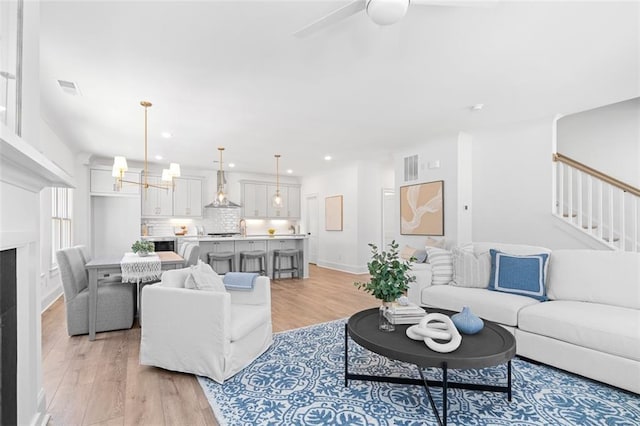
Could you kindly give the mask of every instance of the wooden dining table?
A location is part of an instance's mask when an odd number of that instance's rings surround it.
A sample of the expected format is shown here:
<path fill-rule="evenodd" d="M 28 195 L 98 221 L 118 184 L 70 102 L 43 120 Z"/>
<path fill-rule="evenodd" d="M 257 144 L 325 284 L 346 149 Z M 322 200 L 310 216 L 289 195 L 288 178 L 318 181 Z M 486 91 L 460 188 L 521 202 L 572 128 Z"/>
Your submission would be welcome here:
<path fill-rule="evenodd" d="M 98 296 L 98 281 L 121 273 L 121 264 L 122 256 L 120 257 L 114 257 L 96 258 L 86 263 L 85 267 L 87 268 L 89 275 L 88 290 L 89 288 L 89 340 L 95 340 Z M 163 251 L 154 253 L 160 258 L 161 270 L 177 269 L 183 267 L 184 263 L 184 258 L 172 251 Z M 131 284 L 122 284 L 126 286 Z"/>

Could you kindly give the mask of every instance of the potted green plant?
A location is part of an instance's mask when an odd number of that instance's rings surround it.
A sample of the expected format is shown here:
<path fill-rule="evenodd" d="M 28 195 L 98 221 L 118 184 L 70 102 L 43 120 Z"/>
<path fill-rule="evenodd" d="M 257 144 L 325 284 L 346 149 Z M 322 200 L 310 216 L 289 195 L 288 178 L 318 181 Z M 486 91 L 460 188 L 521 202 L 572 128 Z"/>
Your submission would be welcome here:
<path fill-rule="evenodd" d="M 143 241 L 139 240 L 135 242 L 134 242 L 132 246 L 131 247 L 132 251 L 142 257 L 146 256 L 151 252 L 153 252 L 155 247 L 152 241 Z"/>
<path fill-rule="evenodd" d="M 371 261 L 367 263 L 370 278 L 370 282 L 357 282 L 353 284 L 357 287 L 371 294 L 382 302 L 380 317 L 380 329 L 386 331 L 392 331 L 396 328 L 389 322 L 384 314 L 385 310 L 390 308 L 395 301 L 407 291 L 411 282 L 415 281 L 415 276 L 408 273 L 411 269 L 410 262 L 413 258 L 407 261 L 400 258 L 398 250 L 399 245 L 394 240 L 388 245 L 389 249 L 387 251 L 381 250 L 373 243 L 367 244 L 371 247 L 372 257 Z"/>

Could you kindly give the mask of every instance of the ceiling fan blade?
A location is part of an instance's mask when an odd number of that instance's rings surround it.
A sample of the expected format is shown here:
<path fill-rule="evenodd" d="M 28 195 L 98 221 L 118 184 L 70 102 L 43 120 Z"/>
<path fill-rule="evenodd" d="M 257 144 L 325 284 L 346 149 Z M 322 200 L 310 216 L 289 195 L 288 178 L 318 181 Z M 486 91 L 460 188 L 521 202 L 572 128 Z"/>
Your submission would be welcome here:
<path fill-rule="evenodd" d="M 490 8 L 497 6 L 501 0 L 410 0 L 410 5 L 427 6 L 439 6 L 462 7 Z"/>
<path fill-rule="evenodd" d="M 319 31 L 344 19 L 365 9 L 366 7 L 366 0 L 356 0 L 330 13 L 299 30 L 292 34 L 296 37 L 305 37 L 315 32 Z"/>

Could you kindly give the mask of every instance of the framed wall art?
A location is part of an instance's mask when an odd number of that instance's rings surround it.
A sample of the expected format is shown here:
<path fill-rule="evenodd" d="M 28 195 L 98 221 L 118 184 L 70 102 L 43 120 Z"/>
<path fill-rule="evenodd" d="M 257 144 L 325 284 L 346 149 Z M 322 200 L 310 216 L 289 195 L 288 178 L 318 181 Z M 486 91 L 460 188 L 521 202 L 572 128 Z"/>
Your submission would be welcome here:
<path fill-rule="evenodd" d="M 343 195 L 336 195 L 338 196 L 325 197 L 325 229 L 328 231 L 343 231 Z"/>
<path fill-rule="evenodd" d="M 401 235 L 419 235 L 444 236 L 444 181 L 430 182 L 400 187 L 400 197 Z"/>

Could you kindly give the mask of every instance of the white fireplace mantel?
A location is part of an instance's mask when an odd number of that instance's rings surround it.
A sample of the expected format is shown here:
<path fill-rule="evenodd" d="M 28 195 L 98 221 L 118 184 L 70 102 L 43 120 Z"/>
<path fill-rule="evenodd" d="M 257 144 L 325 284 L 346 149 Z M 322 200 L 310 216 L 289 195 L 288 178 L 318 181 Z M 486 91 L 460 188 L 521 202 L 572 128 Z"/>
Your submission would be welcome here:
<path fill-rule="evenodd" d="M 31 192 L 37 192 L 46 187 L 73 187 L 73 178 L 31 145 L 12 133 L 9 128 L 0 123 L 0 180 Z"/>
<path fill-rule="evenodd" d="M 41 210 L 39 193 L 45 187 L 73 187 L 73 178 L 29 144 L 14 134 L 5 126 L 0 123 L 0 250 L 13 249 L 17 250 L 16 275 L 17 280 L 16 299 L 16 309 L 18 334 L 17 349 L 17 408 L 18 424 L 38 426 L 46 424 L 48 419 L 46 412 L 46 398 L 42 385 L 40 298 L 38 281 L 40 260 L 40 236 L 39 221 Z"/>

